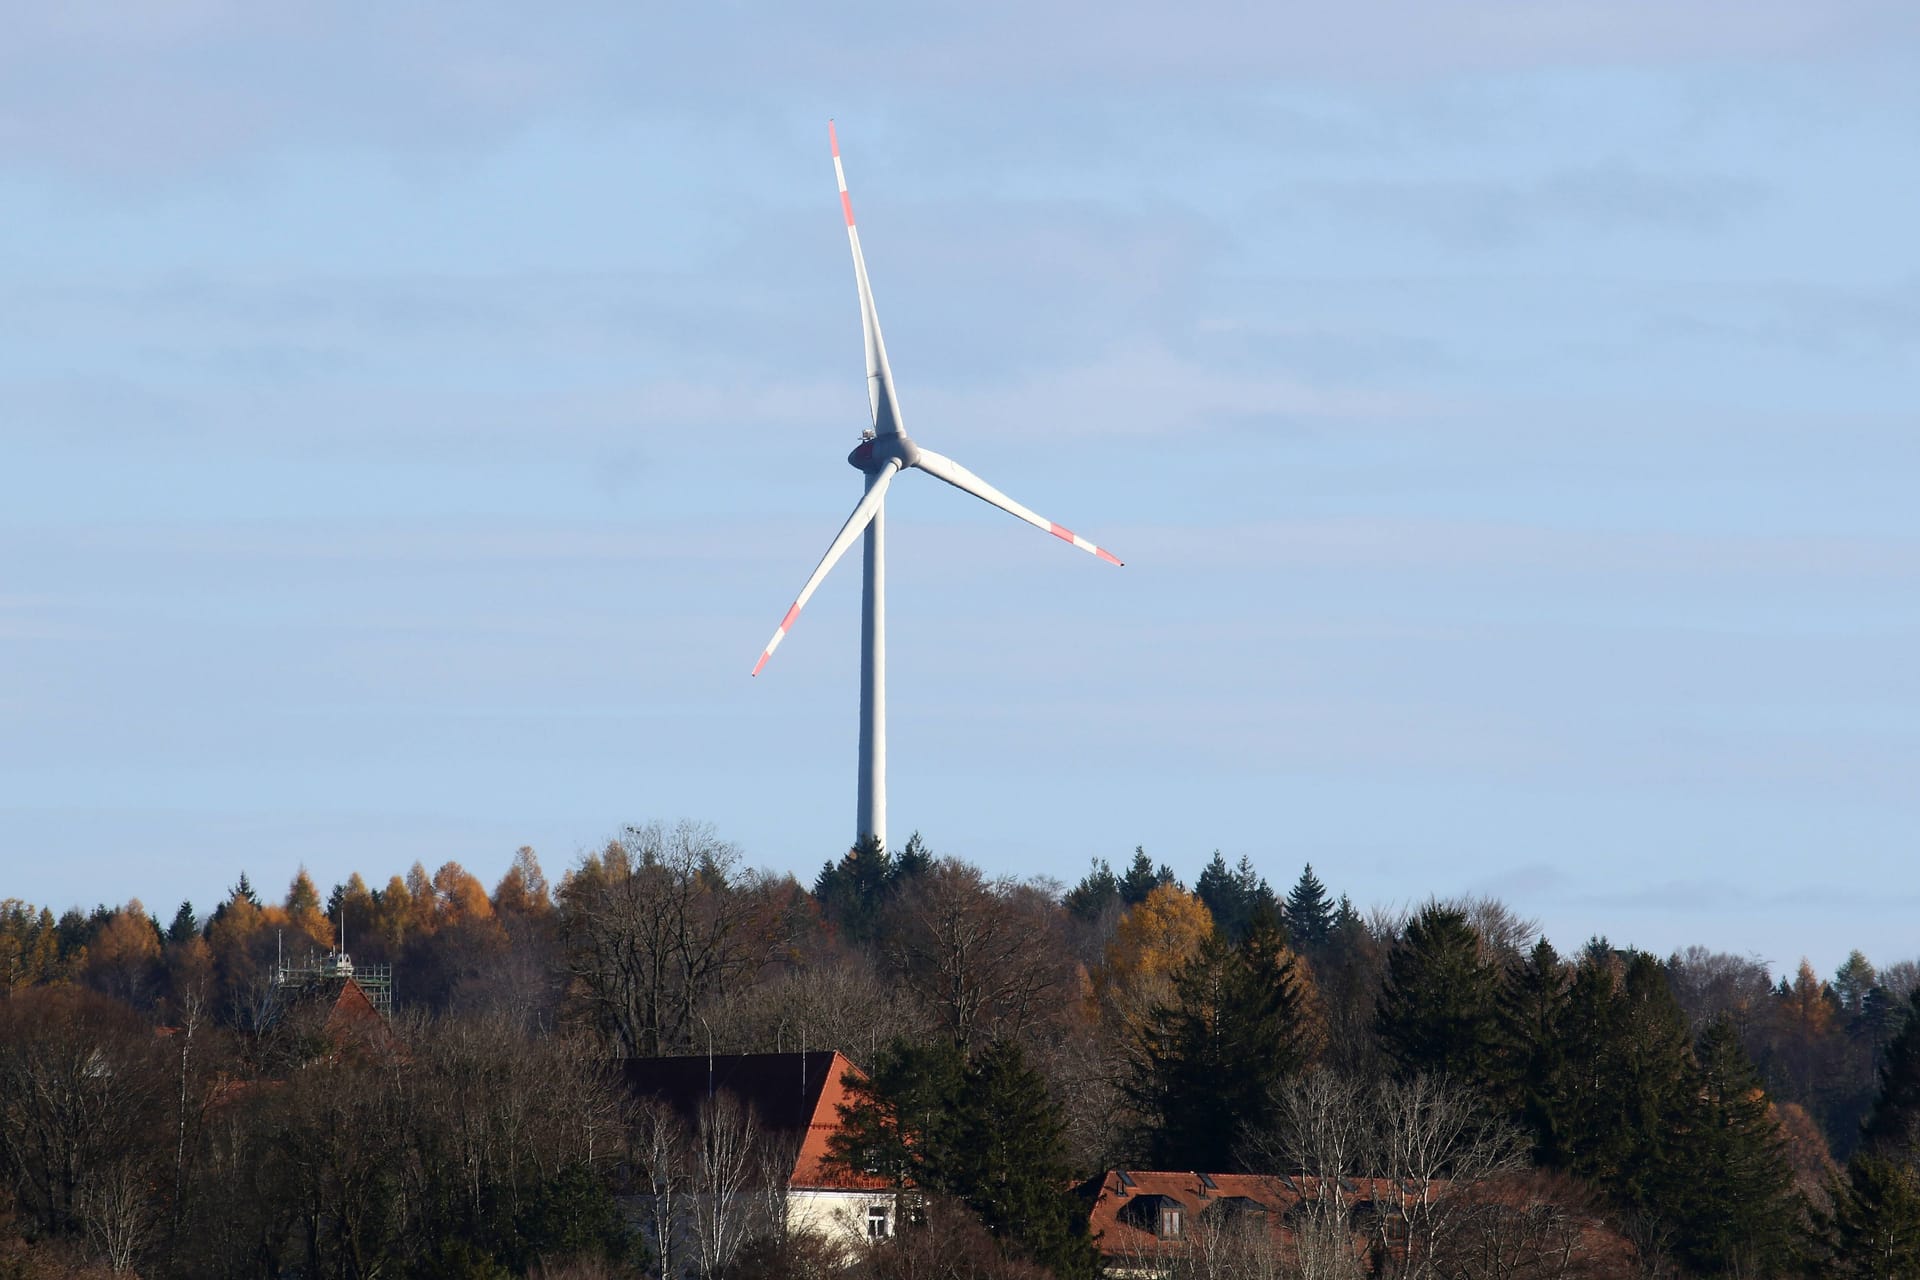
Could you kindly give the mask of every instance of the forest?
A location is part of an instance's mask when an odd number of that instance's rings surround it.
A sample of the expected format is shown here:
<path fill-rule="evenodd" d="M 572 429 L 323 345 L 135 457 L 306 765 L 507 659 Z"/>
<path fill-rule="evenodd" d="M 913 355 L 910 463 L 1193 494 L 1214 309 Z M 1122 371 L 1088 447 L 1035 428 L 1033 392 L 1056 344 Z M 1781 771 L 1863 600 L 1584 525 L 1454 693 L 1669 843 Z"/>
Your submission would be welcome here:
<path fill-rule="evenodd" d="M 1077 883 L 995 877 L 914 837 L 896 852 L 863 846 L 825 863 L 812 882 L 759 869 L 702 823 L 632 826 L 552 879 L 526 848 L 492 888 L 456 863 L 320 888 L 302 868 L 280 893 L 242 874 L 220 899 L 155 914 L 139 900 L 64 911 L 7 898 L 0 910 L 0 1279 L 104 1276 L 501 1277 L 697 1276 L 704 1280 L 1092 1277 L 1101 1266 L 1084 1190 L 1111 1169 L 1293 1175 L 1333 1206 L 1326 1249 L 1307 1213 L 1279 1248 L 1194 1247 L 1159 1269 L 1200 1279 L 1367 1276 L 1920 1276 L 1920 966 L 1856 953 L 1827 976 L 1693 947 L 1659 957 L 1594 938 L 1551 944 L 1532 921 L 1496 899 L 1431 900 L 1409 910 L 1360 909 L 1310 866 L 1275 878 L 1216 852 L 1185 879 L 1144 852 L 1093 864 Z M 915 1193 L 895 1237 L 840 1251 L 784 1230 L 777 1210 L 694 1224 L 698 1249 L 669 1258 L 625 1206 L 652 1187 L 701 1187 L 730 1148 L 722 1116 L 679 1131 L 619 1087 L 624 1058 L 836 1048 L 864 1070 L 834 1157 Z M 365 972 L 392 967 L 391 1033 L 346 1050 L 279 972 L 340 950 Z M 1343 1186 L 1420 1187 L 1361 1250 Z"/>

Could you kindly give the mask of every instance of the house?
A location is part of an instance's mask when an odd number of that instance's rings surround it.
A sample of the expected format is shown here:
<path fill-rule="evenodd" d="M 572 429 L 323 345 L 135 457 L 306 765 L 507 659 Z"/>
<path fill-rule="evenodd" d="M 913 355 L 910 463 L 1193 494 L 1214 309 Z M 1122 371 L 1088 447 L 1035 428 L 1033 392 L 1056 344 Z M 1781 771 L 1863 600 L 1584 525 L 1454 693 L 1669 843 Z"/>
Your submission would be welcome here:
<path fill-rule="evenodd" d="M 1411 1240 L 1429 1241 L 1428 1227 L 1436 1227 L 1448 1249 L 1493 1265 L 1498 1274 L 1572 1277 L 1622 1275 L 1632 1256 L 1631 1246 L 1550 1175 L 1523 1173 L 1485 1181 L 1460 1195 L 1448 1182 L 1374 1178 L 1327 1180 L 1301 1176 L 1163 1171 L 1110 1170 L 1080 1187 L 1089 1208 L 1089 1230 L 1108 1276 L 1141 1278 L 1240 1270 L 1247 1252 L 1294 1261 L 1318 1225 L 1317 1248 L 1343 1251 L 1363 1266 L 1379 1251 L 1403 1257 Z"/>
<path fill-rule="evenodd" d="M 695 1055 L 621 1060 L 621 1076 L 634 1097 L 662 1102 L 694 1133 L 704 1106 L 727 1097 L 746 1109 L 761 1150 L 777 1154 L 788 1230 L 853 1241 L 892 1235 L 895 1222 L 895 1194 L 890 1184 L 880 1177 L 853 1172 L 828 1160 L 831 1139 L 841 1129 L 841 1108 L 848 1103 L 845 1077 L 865 1078 L 856 1066 L 837 1050 L 785 1053 Z"/>

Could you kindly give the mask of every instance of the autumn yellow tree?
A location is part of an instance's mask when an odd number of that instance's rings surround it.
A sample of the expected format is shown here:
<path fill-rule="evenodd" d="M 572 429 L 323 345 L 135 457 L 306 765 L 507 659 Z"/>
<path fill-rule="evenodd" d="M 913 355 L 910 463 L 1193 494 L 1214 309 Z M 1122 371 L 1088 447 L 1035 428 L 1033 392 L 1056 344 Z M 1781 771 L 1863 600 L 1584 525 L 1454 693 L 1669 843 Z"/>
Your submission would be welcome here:
<path fill-rule="evenodd" d="M 1127 911 L 1118 924 L 1105 952 L 1105 962 L 1094 976 L 1094 989 L 1104 1009 L 1126 1030 L 1139 1030 L 1152 1007 L 1171 999 L 1173 974 L 1193 959 L 1214 930 L 1211 914 L 1198 897 L 1171 883 L 1155 887 L 1145 899 Z"/>
<path fill-rule="evenodd" d="M 19 899 L 8 898 L 0 901 L 0 993 L 14 992 L 54 980 L 58 970 L 57 923 L 52 912 L 44 907 L 36 911 L 31 905 Z"/>
<path fill-rule="evenodd" d="M 548 883 L 532 847 L 523 846 L 516 852 L 509 868 L 498 884 L 493 895 L 493 905 L 496 913 L 504 917 L 517 918 L 543 918 L 551 912 L 552 906 Z"/>
<path fill-rule="evenodd" d="M 493 914 L 492 904 L 482 883 L 457 862 L 450 860 L 442 865 L 433 877 L 433 912 L 436 929 L 461 921 L 490 919 Z"/>
<path fill-rule="evenodd" d="M 160 976 L 161 947 L 158 931 L 139 899 L 132 899 L 124 906 L 114 911 L 95 933 L 87 948 L 82 973 L 87 984 L 97 990 L 131 1004 L 142 1003 Z"/>
<path fill-rule="evenodd" d="M 318 891 L 306 869 L 302 865 L 291 883 L 284 907 L 288 923 L 289 939 L 302 952 L 311 947 L 325 952 L 334 948 L 334 928 L 322 908 Z"/>

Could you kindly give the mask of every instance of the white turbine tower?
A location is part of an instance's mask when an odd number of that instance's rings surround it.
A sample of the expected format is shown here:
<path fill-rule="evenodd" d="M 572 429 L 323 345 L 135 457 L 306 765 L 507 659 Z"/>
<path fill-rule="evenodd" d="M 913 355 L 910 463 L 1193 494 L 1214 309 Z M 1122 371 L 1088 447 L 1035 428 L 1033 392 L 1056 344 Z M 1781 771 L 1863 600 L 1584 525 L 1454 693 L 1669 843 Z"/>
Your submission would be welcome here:
<path fill-rule="evenodd" d="M 752 671 L 757 677 L 811 596 L 857 535 L 865 533 L 862 620 L 861 698 L 856 842 L 871 839 L 886 847 L 885 758 L 885 676 L 883 500 L 895 473 L 909 467 L 920 469 L 1114 565 L 1123 563 L 1110 553 L 1019 504 L 950 458 L 920 447 L 906 433 L 873 300 L 832 121 L 829 128 L 835 170 L 852 253 L 863 326 L 872 425 L 847 460 L 865 476 L 865 493 L 793 602 Z"/>

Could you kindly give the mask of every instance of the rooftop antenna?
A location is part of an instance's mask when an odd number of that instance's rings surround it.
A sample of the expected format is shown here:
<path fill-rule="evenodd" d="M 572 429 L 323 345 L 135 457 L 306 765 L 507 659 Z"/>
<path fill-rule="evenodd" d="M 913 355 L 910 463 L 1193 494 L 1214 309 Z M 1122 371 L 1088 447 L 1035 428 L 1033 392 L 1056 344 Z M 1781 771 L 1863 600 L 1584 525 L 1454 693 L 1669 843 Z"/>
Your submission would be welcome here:
<path fill-rule="evenodd" d="M 905 431 L 847 188 L 834 125 L 829 121 L 830 144 L 851 250 L 864 334 L 866 378 L 872 421 L 847 461 L 864 475 L 865 492 L 781 621 L 752 670 L 757 677 L 817 587 L 858 536 L 864 535 L 859 753 L 855 847 L 869 841 L 886 848 L 885 743 L 885 669 L 883 499 L 895 474 L 915 467 L 1116 566 L 1123 563 L 1112 554 L 1015 501 L 952 459 L 918 446 Z"/>

